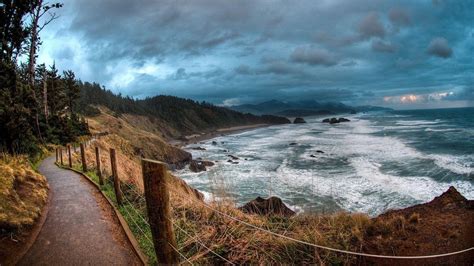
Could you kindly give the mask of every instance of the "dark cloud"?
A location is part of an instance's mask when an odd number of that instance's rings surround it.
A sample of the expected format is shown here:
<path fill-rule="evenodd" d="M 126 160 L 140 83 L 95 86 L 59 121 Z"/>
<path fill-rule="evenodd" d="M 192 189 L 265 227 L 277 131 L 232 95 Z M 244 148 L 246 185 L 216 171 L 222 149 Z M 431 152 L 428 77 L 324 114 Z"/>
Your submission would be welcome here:
<path fill-rule="evenodd" d="M 220 103 L 257 101 L 270 99 L 310 98 L 367 104 L 388 95 L 416 94 L 429 89 L 428 94 L 440 88 L 454 87 L 459 88 L 474 83 L 470 69 L 474 68 L 472 57 L 474 29 L 473 1 L 444 0 L 435 5 L 428 1 L 394 0 L 383 1 L 363 0 L 346 1 L 342 0 L 320 1 L 309 0 L 289 1 L 242 0 L 238 1 L 204 0 L 183 1 L 167 0 L 119 1 L 114 0 L 69 0 L 60 11 L 61 17 L 45 29 L 41 37 L 45 44 L 41 47 L 39 62 L 56 63 L 60 70 L 73 69 L 80 79 L 102 83 L 114 91 L 138 97 L 144 97 L 163 93 Z M 433 60 L 431 56 L 452 59 L 448 60 Z"/>
<path fill-rule="evenodd" d="M 255 73 L 250 69 L 250 67 L 248 65 L 240 65 L 234 69 L 235 72 L 241 75 L 250 75 Z"/>
<path fill-rule="evenodd" d="M 451 57 L 453 52 L 446 39 L 441 37 L 437 37 L 433 39 L 432 39 L 428 46 L 427 51 L 430 54 L 438 57 L 447 58 Z"/>
<path fill-rule="evenodd" d="M 385 42 L 381 40 L 373 40 L 372 43 L 371 48 L 372 46 L 372 50 L 379 52 L 389 53 L 393 53 L 397 50 L 395 46 L 388 42 Z"/>
<path fill-rule="evenodd" d="M 407 10 L 403 8 L 392 8 L 389 12 L 388 16 L 391 23 L 397 26 L 408 26 L 412 24 L 411 16 Z"/>
<path fill-rule="evenodd" d="M 190 76 L 185 72 L 187 71 L 183 68 L 178 68 L 174 74 L 170 77 L 171 79 L 178 80 L 186 79 Z"/>
<path fill-rule="evenodd" d="M 337 64 L 337 60 L 333 54 L 326 50 L 318 48 L 312 47 L 298 47 L 291 53 L 291 60 L 295 62 L 301 63 L 305 63 L 311 65 L 317 65 L 332 66 Z"/>
<path fill-rule="evenodd" d="M 361 20 L 358 26 L 358 31 L 361 37 L 363 38 L 378 37 L 382 38 L 385 36 L 386 32 L 385 28 L 382 22 L 381 22 L 379 14 L 375 12 L 370 12 Z"/>

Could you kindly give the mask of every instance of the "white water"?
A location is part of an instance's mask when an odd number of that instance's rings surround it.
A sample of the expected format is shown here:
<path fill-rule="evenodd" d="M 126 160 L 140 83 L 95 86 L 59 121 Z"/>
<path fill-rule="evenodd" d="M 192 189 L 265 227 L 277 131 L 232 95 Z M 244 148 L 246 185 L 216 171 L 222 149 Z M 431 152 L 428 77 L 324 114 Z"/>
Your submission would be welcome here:
<path fill-rule="evenodd" d="M 351 122 L 334 125 L 320 123 L 320 119 L 309 119 L 307 124 L 274 126 L 214 139 L 219 145 L 212 145 L 210 141 L 190 146 L 203 146 L 207 151 L 191 151 L 194 158 L 201 157 L 206 160 L 218 161 L 215 166 L 203 173 L 191 173 L 187 170 L 182 170 L 177 173 L 193 186 L 209 195 L 216 191 L 215 187 L 222 187 L 222 182 L 228 194 L 238 203 L 242 204 L 258 196 L 277 195 L 296 210 L 311 211 L 324 211 L 345 210 L 353 212 L 365 212 L 375 215 L 393 208 L 401 208 L 428 201 L 446 191 L 450 186 L 454 186 L 467 198 L 474 199 L 473 165 L 474 155 L 458 156 L 446 154 L 426 154 L 412 147 L 408 141 L 397 137 L 383 135 L 388 126 L 379 126 L 370 121 L 353 115 Z M 444 121 L 410 121 L 400 120 L 389 128 L 402 131 L 434 128 Z M 239 157 L 238 164 L 227 163 L 229 153 Z M 290 142 L 297 142 L 296 146 L 289 146 Z M 321 149 L 325 154 L 316 153 Z M 220 185 L 216 185 L 215 180 L 219 180 Z M 444 178 L 448 173 L 451 178 Z"/>

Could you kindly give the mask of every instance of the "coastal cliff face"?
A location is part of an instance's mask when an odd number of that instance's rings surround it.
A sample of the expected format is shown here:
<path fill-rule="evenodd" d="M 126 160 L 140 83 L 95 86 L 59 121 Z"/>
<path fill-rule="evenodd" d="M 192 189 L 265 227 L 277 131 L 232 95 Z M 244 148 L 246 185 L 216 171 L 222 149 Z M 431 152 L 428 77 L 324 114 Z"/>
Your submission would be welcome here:
<path fill-rule="evenodd" d="M 167 143 L 161 132 L 161 125 L 144 116 L 134 115 L 129 114 L 125 115 L 115 116 L 111 111 L 104 107 L 99 107 L 100 114 L 87 118 L 89 125 L 92 134 L 106 132 L 110 134 L 114 134 L 127 141 L 131 148 L 132 152 L 135 156 L 140 156 L 165 162 L 175 167 L 180 168 L 191 161 L 192 157 L 190 153 L 171 145 Z"/>

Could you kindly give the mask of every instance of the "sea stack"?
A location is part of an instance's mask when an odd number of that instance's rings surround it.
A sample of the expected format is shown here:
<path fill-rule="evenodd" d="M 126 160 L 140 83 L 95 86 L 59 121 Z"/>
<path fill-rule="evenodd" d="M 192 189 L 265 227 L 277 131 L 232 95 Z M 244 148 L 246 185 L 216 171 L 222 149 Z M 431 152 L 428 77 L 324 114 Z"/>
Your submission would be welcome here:
<path fill-rule="evenodd" d="M 267 199 L 262 198 L 258 196 L 257 198 L 249 202 L 243 206 L 239 208 L 241 210 L 246 213 L 251 213 L 261 215 L 274 215 L 279 216 L 290 217 L 296 214 L 296 213 L 287 207 L 280 198 L 276 197 L 271 197 Z"/>
<path fill-rule="evenodd" d="M 296 118 L 295 118 L 293 123 L 295 124 L 299 124 L 306 123 L 306 122 L 303 118 L 299 117 L 298 117 Z"/>

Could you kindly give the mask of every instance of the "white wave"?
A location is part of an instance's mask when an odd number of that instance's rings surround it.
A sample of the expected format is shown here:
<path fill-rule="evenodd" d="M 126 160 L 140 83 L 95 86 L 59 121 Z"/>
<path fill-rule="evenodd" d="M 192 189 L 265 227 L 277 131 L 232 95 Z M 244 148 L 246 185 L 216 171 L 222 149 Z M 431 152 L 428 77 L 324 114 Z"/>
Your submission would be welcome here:
<path fill-rule="evenodd" d="M 434 154 L 432 155 L 428 155 L 428 159 L 429 158 L 433 159 L 436 165 L 440 167 L 448 170 L 455 173 L 468 176 L 474 174 L 474 155 L 468 156 L 458 156 L 448 155 Z"/>
<path fill-rule="evenodd" d="M 312 201 L 317 197 L 332 198 L 339 207 L 350 211 L 367 212 L 374 215 L 391 208 L 400 208 L 427 201 L 447 190 L 452 184 L 467 198 L 474 198 L 474 182 L 467 180 L 458 180 L 450 182 L 441 182 L 426 176 L 399 176 L 395 173 L 382 171 L 385 162 L 390 161 L 409 167 L 411 162 L 422 160 L 432 160 L 437 166 L 459 174 L 468 175 L 473 174 L 473 156 L 435 155 L 427 155 L 411 147 L 403 140 L 393 137 L 372 135 L 376 132 L 386 129 L 368 120 L 355 119 L 349 123 L 342 123 L 336 126 L 316 122 L 303 125 L 283 125 L 246 132 L 233 136 L 225 136 L 217 138 L 218 145 L 210 145 L 211 141 L 201 145 L 207 151 L 191 151 L 194 157 L 221 161 L 209 171 L 195 174 L 184 171 L 180 172 L 189 184 L 207 188 L 207 191 L 212 191 L 210 180 L 221 178 L 229 190 L 234 193 L 238 203 L 255 195 L 268 196 L 270 191 L 275 195 L 281 195 L 282 200 L 294 210 L 302 209 L 306 203 L 297 202 L 296 198 Z M 436 128 L 441 121 L 420 121 L 401 121 L 394 129 L 417 129 L 419 124 L 429 128 Z M 226 163 L 228 153 L 240 157 L 238 165 Z M 299 146 L 288 146 L 292 142 L 298 142 Z M 324 154 L 316 153 L 316 150 L 323 150 Z M 322 134 L 314 134 L 314 130 L 318 130 Z M 317 158 L 311 158 L 310 154 L 315 154 Z M 221 152 L 225 148 L 229 153 Z M 284 197 L 291 194 L 291 198 Z"/>
<path fill-rule="evenodd" d="M 396 122 L 397 125 L 406 126 L 429 125 L 434 125 L 439 124 L 444 121 L 437 119 L 435 121 L 419 120 L 401 120 Z"/>
<path fill-rule="evenodd" d="M 449 128 L 441 129 L 437 129 L 428 127 L 428 128 L 425 129 L 425 131 L 430 132 L 451 132 L 458 131 L 458 129 Z"/>

